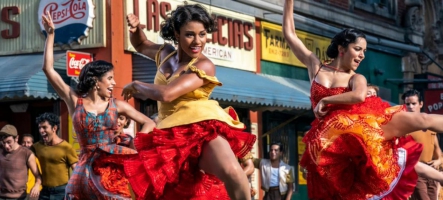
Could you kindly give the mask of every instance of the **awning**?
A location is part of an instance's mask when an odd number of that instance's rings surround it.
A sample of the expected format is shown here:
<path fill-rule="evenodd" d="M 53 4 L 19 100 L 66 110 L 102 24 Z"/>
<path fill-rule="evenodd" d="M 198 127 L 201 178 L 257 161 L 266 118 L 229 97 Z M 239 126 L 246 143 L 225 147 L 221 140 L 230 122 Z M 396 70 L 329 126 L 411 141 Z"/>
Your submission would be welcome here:
<path fill-rule="evenodd" d="M 309 97 L 310 97 L 310 91 L 311 85 L 309 81 L 307 81 L 295 79 L 288 78 L 277 76 L 265 74 L 259 74 L 259 75 L 267 78 L 278 83 L 286 86 L 292 88 L 301 92 L 305 95 Z"/>
<path fill-rule="evenodd" d="M 310 89 L 311 85 L 309 81 L 300 80 L 296 79 L 287 78 L 283 77 L 270 75 L 264 74 L 260 74 L 260 75 L 278 83 L 292 88 L 300 91 L 306 95 L 306 96 L 310 97 Z M 391 105 L 392 106 L 398 105 L 397 104 L 384 99 L 382 99 Z"/>
<path fill-rule="evenodd" d="M 55 99 L 59 98 L 57 94 L 48 81 L 42 69 L 43 59 L 43 54 L 31 54 L 29 55 L 24 55 L 4 56 L 0 57 L 0 99 L 11 99 L 34 98 L 40 98 Z M 66 57 L 64 53 L 54 54 L 55 65 L 56 71 L 61 75 L 65 82 L 69 83 L 69 79 L 66 75 Z"/>
<path fill-rule="evenodd" d="M 215 88 L 211 96 L 213 99 L 232 102 L 237 102 L 269 107 L 279 107 L 289 109 L 310 109 L 311 105 L 308 94 L 305 89 L 302 89 L 295 87 L 282 84 L 260 75 L 254 74 L 256 73 L 229 68 L 217 66 L 216 71 L 216 76 L 223 84 L 223 86 Z"/>

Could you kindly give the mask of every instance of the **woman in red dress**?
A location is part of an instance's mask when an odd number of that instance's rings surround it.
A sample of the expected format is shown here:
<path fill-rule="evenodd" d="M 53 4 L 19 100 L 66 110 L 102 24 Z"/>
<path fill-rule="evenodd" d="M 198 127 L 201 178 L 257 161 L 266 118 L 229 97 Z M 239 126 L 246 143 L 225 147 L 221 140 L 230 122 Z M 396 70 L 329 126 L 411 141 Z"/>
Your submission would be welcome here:
<path fill-rule="evenodd" d="M 390 107 L 378 97 L 366 97 L 367 91 L 367 82 L 364 76 L 354 73 L 364 58 L 367 45 L 365 36 L 361 31 L 354 29 L 347 29 L 337 34 L 332 40 L 326 54 L 333 60 L 328 64 L 324 64 L 308 49 L 296 35 L 293 16 L 293 0 L 285 0 L 283 23 L 283 30 L 286 41 L 290 46 L 292 51 L 301 62 L 307 66 L 308 71 L 311 82 L 311 101 L 316 118 L 303 140 L 306 144 L 306 149 L 300 164 L 307 171 L 308 193 L 310 199 L 347 199 L 351 200 L 368 199 L 406 199 L 413 191 L 417 177 L 414 168 L 418 160 L 422 149 L 421 145 L 413 141 L 411 137 L 405 137 L 396 142 L 395 138 L 400 137 L 417 130 L 429 129 L 438 132 L 443 132 L 443 116 L 405 112 L 404 106 Z"/>
<path fill-rule="evenodd" d="M 139 153 L 139 157 L 125 161 L 125 171 L 137 199 L 198 199 L 203 200 L 226 199 L 247 200 L 251 198 L 249 185 L 247 177 L 238 162 L 236 157 L 242 158 L 249 152 L 255 141 L 255 136 L 249 133 L 242 132 L 245 126 L 229 114 L 236 113 L 232 111 L 225 112 L 215 101 L 208 98 L 215 87 L 222 85 L 215 76 L 215 65 L 202 53 L 209 34 L 217 29 L 214 21 L 202 6 L 186 4 L 176 8 L 161 26 L 161 36 L 166 40 L 174 41 L 178 46 L 176 50 L 172 44 L 156 44 L 148 40 L 139 27 L 140 23 L 137 17 L 131 14 L 127 16 L 128 22 L 131 27 L 131 42 L 137 51 L 155 60 L 157 67 L 157 73 L 153 84 L 143 83 L 136 80 L 124 87 L 123 94 L 126 99 L 136 95 L 158 101 L 159 119 L 156 130 L 148 134 L 137 134 L 134 140 L 135 147 Z"/>

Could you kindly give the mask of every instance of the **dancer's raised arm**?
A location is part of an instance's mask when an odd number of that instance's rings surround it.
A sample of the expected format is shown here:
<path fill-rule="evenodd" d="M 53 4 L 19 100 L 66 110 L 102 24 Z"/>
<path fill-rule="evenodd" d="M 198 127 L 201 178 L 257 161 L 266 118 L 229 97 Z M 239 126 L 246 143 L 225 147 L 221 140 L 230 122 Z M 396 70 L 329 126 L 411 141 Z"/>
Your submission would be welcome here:
<path fill-rule="evenodd" d="M 133 14 L 128 14 L 126 18 L 127 18 L 128 26 L 130 26 L 130 41 L 133 46 L 136 50 L 138 52 L 147 56 L 152 59 L 155 59 L 155 55 L 159 50 L 162 45 L 163 44 L 157 44 L 147 39 L 146 35 L 145 34 L 140 27 L 140 22 L 138 16 L 137 16 Z M 170 45 L 165 45 L 165 46 L 164 50 L 168 53 L 172 52 L 175 48 Z"/>
<path fill-rule="evenodd" d="M 285 0 L 285 3 L 283 15 L 283 33 L 286 41 L 289 45 L 292 51 L 299 60 L 307 67 L 309 75 L 310 80 L 312 81 L 321 64 L 321 63 L 317 56 L 307 48 L 297 36 L 295 30 L 293 14 L 293 0 Z"/>
<path fill-rule="evenodd" d="M 53 21 L 51 16 L 49 12 L 46 12 L 46 14 L 42 16 L 42 23 L 44 27 L 47 34 L 44 53 L 44 58 L 42 70 L 43 70 L 48 80 L 53 87 L 57 93 L 66 103 L 70 112 L 74 110 L 74 104 L 76 101 L 76 99 L 72 99 L 77 97 L 75 91 L 72 90 L 70 86 L 65 83 L 60 75 L 55 71 L 54 66 L 54 61 L 53 50 L 55 34 L 54 33 L 55 29 Z"/>

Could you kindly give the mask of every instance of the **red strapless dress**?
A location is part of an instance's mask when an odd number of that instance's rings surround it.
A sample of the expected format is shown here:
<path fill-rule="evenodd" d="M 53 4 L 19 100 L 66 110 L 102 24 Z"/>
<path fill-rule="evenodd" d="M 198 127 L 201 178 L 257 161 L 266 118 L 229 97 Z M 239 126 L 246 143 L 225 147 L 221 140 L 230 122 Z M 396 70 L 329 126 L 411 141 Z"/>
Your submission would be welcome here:
<path fill-rule="evenodd" d="M 309 199 L 315 200 L 319 199 L 323 200 L 327 199 L 336 200 L 340 199 L 347 200 L 379 199 L 400 200 L 407 199 L 412 193 L 416 184 L 417 176 L 414 167 L 418 161 L 422 150 L 421 144 L 415 142 L 410 136 L 388 141 L 384 140 L 381 125 L 388 123 L 396 113 L 404 111 L 404 106 L 398 106 L 390 107 L 388 103 L 384 102 L 379 97 L 369 97 L 362 103 L 351 105 L 327 105 L 328 115 L 321 119 L 317 119 L 312 123 L 312 127 L 303 140 L 306 144 L 306 150 L 301 161 L 301 166 L 308 170 L 307 181 Z M 325 97 L 348 92 L 348 88 L 341 87 L 333 88 L 327 88 L 314 81 L 311 88 L 311 101 L 314 108 L 320 100 Z"/>

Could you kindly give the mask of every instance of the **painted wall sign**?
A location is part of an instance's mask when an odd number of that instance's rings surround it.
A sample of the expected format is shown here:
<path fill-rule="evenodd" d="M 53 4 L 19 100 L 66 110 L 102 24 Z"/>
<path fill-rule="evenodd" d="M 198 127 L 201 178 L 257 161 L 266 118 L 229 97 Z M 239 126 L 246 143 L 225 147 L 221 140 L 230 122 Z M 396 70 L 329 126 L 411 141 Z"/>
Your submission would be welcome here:
<path fill-rule="evenodd" d="M 255 40 L 256 34 L 254 17 L 204 4 L 198 3 L 203 6 L 216 19 L 218 27 L 217 31 L 207 35 L 207 42 L 202 52 L 216 65 L 250 71 L 256 71 L 256 49 Z M 161 44 L 165 42 L 160 36 L 160 30 L 161 24 L 172 10 L 176 9 L 177 6 L 184 4 L 184 0 L 126 0 L 126 14 L 133 13 L 138 13 L 141 24 L 146 25 L 146 28 L 143 30 L 148 39 L 156 43 Z M 126 26 L 126 40 L 125 49 L 131 51 L 135 51 L 130 42 L 129 37 L 129 27 Z M 188 0 L 187 4 L 194 4 L 196 3 Z"/>
<path fill-rule="evenodd" d="M 268 61 L 301 67 L 306 67 L 302 62 L 298 60 L 291 50 L 288 43 L 285 41 L 282 30 L 282 26 L 280 25 L 265 22 L 261 22 L 261 49 L 262 59 Z M 302 31 L 296 30 L 297 35 L 309 50 L 316 54 L 318 58 L 322 61 L 327 60 L 326 51 L 329 45 L 331 40 L 328 38 L 316 35 Z"/>

